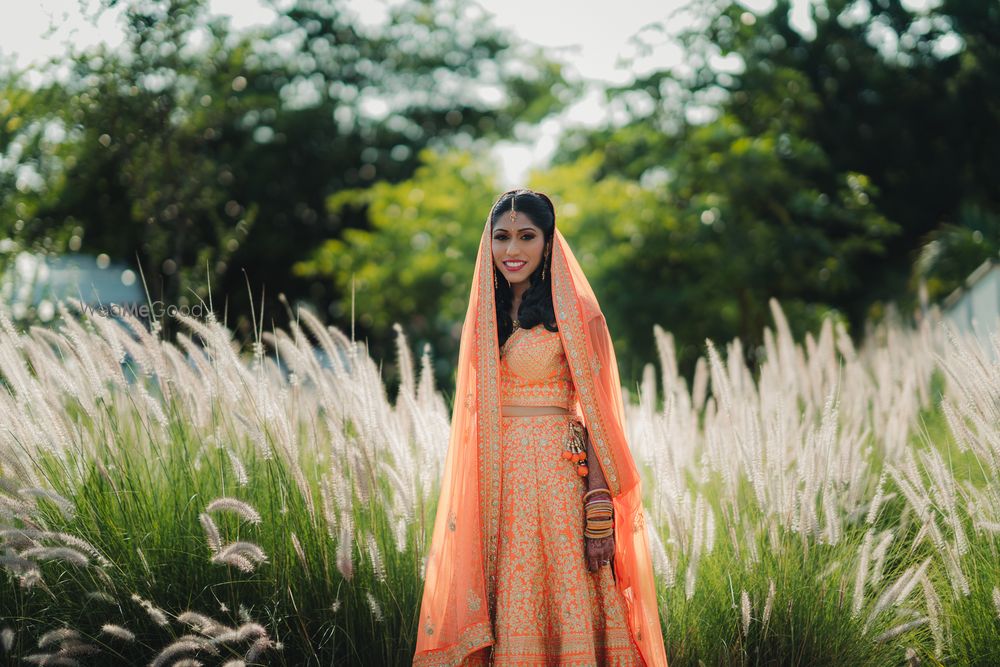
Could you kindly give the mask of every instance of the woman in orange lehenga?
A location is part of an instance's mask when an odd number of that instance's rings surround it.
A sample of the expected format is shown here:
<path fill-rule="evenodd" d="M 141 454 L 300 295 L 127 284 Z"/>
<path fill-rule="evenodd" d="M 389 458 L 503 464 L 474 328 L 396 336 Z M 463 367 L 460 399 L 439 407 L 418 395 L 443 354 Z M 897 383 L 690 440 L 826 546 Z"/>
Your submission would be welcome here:
<path fill-rule="evenodd" d="M 641 482 L 627 444 L 617 363 L 606 324 L 592 289 L 555 222 L 555 210 L 547 195 L 526 190 L 505 192 L 492 207 L 482 234 L 460 346 L 451 434 L 426 570 L 414 665 L 640 665 L 666 667 L 666 662 L 641 500 Z"/>

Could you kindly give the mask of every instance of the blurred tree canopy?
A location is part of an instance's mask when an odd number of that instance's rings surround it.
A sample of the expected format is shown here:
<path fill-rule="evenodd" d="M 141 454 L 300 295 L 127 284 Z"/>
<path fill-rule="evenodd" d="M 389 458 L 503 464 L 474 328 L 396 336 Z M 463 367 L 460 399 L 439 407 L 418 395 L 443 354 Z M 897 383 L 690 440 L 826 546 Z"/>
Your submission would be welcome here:
<path fill-rule="evenodd" d="M 705 21 L 682 38 L 688 57 L 681 67 L 654 72 L 608 93 L 632 112 L 624 126 L 577 132 L 565 138 L 557 162 L 571 162 L 593 152 L 605 156 L 595 179 L 618 176 L 636 180 L 659 192 L 658 230 L 688 230 L 642 246 L 628 265 L 634 272 L 648 266 L 642 284 L 668 286 L 669 296 L 656 297 L 655 318 L 667 327 L 695 318 L 698 330 L 709 336 L 740 335 L 751 351 L 768 319 L 767 296 L 779 297 L 801 334 L 830 309 L 845 316 L 855 332 L 889 300 L 913 307 L 923 279 L 932 299 L 948 292 L 1000 245 L 1000 183 L 996 177 L 1000 154 L 1000 4 L 975 0 L 943 0 L 937 9 L 918 11 L 897 0 L 834 0 L 809 4 L 813 35 L 793 27 L 790 1 L 778 0 L 772 10 L 756 14 L 733 0 L 696 1 L 691 12 Z M 644 351 L 653 352 L 649 334 L 640 330 Z"/>
<path fill-rule="evenodd" d="M 387 25 L 375 31 L 357 23 L 345 2 L 274 3 L 278 21 L 265 28 L 235 35 L 224 19 L 208 16 L 203 0 L 128 1 L 126 49 L 72 54 L 61 76 L 39 89 L 26 84 L 23 74 L 8 72 L 0 88 L 0 230 L 23 245 L 101 252 L 126 260 L 138 255 L 155 297 L 178 301 L 207 295 L 207 278 L 242 323 L 250 312 L 245 283 L 266 290 L 265 325 L 284 323 L 276 295 L 314 304 L 347 330 L 355 301 L 358 337 L 392 366 L 395 322 L 402 324 L 413 346 L 432 345 L 439 380 L 448 387 L 482 223 L 500 187 L 488 149 L 523 124 L 534 124 L 572 102 L 579 87 L 564 80 L 560 66 L 496 32 L 469 2 L 414 0 L 396 6 Z M 566 132 L 550 167 L 532 174 L 526 184 L 553 196 L 560 226 L 580 259 L 606 312 L 627 387 L 655 357 L 654 323 L 675 334 L 681 370 L 689 375 L 707 337 L 721 343 L 739 335 L 752 361 L 769 320 L 768 298 L 778 297 L 799 335 L 832 312 L 856 333 L 891 301 L 913 309 L 922 284 L 931 298 L 943 296 L 1000 246 L 1000 24 L 1000 4 L 978 0 L 945 0 L 926 10 L 900 0 L 828 0 L 810 3 L 807 25 L 794 21 L 789 0 L 756 14 L 734 0 L 696 0 L 688 12 L 701 21 L 681 37 L 686 61 L 608 90 L 609 101 L 627 110 L 627 121 Z"/>
<path fill-rule="evenodd" d="M 24 73 L 6 72 L 0 94 L 0 153 L 7 158 L 0 172 L 0 232 L 26 248 L 103 253 L 141 266 L 153 298 L 178 305 L 207 300 L 210 280 L 216 309 L 229 308 L 228 323 L 249 334 L 250 286 L 258 303 L 264 291 L 265 326 L 286 324 L 285 310 L 276 297 L 337 307 L 341 297 L 329 283 L 289 270 L 327 240 L 370 224 L 364 208 L 328 209 L 331 194 L 409 178 L 424 147 L 460 145 L 507 136 L 515 120 L 534 122 L 561 106 L 573 89 L 562 81 L 560 68 L 496 31 L 474 6 L 463 2 L 408 2 L 393 8 L 387 25 L 377 31 L 358 25 L 346 2 L 304 1 L 274 3 L 277 20 L 269 26 L 238 34 L 230 30 L 227 18 L 209 15 L 204 0 L 105 0 L 99 12 L 118 6 L 127 22 L 123 49 L 92 48 L 52 63 L 41 88 L 28 87 Z M 342 319 L 344 312 L 332 307 L 327 313 Z"/>

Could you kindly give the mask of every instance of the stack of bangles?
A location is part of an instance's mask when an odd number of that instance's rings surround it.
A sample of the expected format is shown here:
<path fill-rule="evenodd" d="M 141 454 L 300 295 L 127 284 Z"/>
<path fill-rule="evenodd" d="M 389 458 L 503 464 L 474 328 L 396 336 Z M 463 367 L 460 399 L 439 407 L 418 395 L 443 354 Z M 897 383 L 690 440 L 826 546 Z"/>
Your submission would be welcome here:
<path fill-rule="evenodd" d="M 613 504 L 609 490 L 605 488 L 598 488 L 587 492 L 584 496 L 585 517 L 586 521 L 584 532 L 585 537 L 594 539 L 610 537 L 614 533 L 613 510 Z M 608 498 L 600 498 L 588 501 L 589 496 L 598 493 L 606 493 Z"/>

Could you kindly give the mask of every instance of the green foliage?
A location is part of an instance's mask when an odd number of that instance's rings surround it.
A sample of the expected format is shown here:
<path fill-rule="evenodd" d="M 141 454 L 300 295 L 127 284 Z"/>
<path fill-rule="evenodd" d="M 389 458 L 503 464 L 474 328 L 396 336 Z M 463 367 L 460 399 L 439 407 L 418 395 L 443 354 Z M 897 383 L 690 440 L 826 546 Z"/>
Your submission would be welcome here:
<path fill-rule="evenodd" d="M 285 321 L 279 294 L 291 301 L 329 302 L 341 297 L 329 284 L 288 271 L 325 241 L 368 223 L 361 211 L 328 210 L 331 194 L 410 177 L 423 146 L 506 136 L 516 119 L 538 120 L 569 97 L 559 68 L 534 50 L 514 45 L 463 1 L 397 3 L 386 26 L 377 31 L 357 25 L 347 3 L 282 2 L 273 24 L 236 35 L 224 18 L 209 15 L 205 0 L 120 1 L 127 27 L 124 48 L 73 53 L 43 71 L 44 86 L 30 91 L 18 73 L 8 73 L 0 98 L 0 151 L 13 159 L 0 170 L 0 232 L 25 246 L 58 253 L 70 248 L 136 263 L 145 271 L 152 297 L 179 306 L 209 299 L 209 280 L 220 310 L 227 309 L 233 326 L 246 335 L 251 303 L 246 286 L 263 293 L 265 323 Z M 530 65 L 516 69 L 506 65 L 516 58 Z M 57 68 L 66 66 L 70 76 L 54 78 Z M 495 94 L 480 96 L 483 86 Z"/>
<path fill-rule="evenodd" d="M 474 263 L 489 208 L 495 194 L 493 165 L 486 156 L 463 152 L 440 154 L 425 149 L 419 156 L 422 162 L 412 178 L 396 183 L 380 182 L 369 188 L 342 191 L 331 197 L 327 205 L 331 211 L 342 211 L 352 207 L 365 209 L 372 228 L 346 230 L 342 238 L 327 240 L 310 259 L 294 265 L 295 274 L 308 278 L 331 279 L 344 298 L 338 302 L 336 315 L 349 320 L 352 307 L 360 324 L 374 336 L 369 348 L 374 356 L 388 358 L 392 349 L 379 343 L 389 340 L 394 323 L 402 324 L 419 349 L 428 342 L 436 352 L 438 377 L 447 380 L 452 369 L 447 360 L 455 356 L 468 301 Z"/>

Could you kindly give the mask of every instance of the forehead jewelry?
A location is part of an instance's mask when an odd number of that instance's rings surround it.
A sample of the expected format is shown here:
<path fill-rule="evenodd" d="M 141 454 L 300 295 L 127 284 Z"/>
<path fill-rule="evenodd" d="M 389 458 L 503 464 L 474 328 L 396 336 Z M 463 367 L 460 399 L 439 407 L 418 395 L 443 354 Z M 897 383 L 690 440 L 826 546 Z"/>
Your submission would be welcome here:
<path fill-rule="evenodd" d="M 517 214 L 515 207 L 516 201 L 516 193 L 512 193 L 512 197 L 510 219 L 511 223 L 515 222 Z"/>

